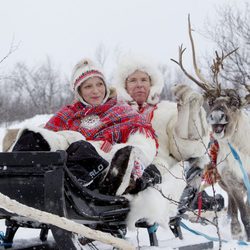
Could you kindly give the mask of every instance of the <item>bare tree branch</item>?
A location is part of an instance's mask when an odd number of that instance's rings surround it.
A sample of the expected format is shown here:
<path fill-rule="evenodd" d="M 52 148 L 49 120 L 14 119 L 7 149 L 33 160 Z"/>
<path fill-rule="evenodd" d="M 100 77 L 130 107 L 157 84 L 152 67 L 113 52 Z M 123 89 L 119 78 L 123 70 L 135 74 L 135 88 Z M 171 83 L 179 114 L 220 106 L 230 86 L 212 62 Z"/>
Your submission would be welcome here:
<path fill-rule="evenodd" d="M 0 60 L 0 64 L 4 61 L 13 53 L 18 49 L 19 45 L 20 44 L 15 45 L 17 44 L 14 44 L 14 37 L 13 37 L 10 45 L 9 50 L 5 56 L 1 59 Z"/>

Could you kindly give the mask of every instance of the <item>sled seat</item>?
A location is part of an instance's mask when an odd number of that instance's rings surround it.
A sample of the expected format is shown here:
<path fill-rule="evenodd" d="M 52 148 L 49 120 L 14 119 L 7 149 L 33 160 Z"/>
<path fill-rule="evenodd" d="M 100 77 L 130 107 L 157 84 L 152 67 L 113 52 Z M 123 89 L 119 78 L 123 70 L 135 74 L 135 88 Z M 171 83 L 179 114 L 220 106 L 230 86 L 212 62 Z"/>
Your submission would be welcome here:
<path fill-rule="evenodd" d="M 56 152 L 22 152 L 0 153 L 0 192 L 16 200 L 25 205 L 62 216 L 93 228 L 108 232 L 119 237 L 123 235 L 118 233 L 127 228 L 126 227 L 125 219 L 129 211 L 128 201 L 123 197 L 119 197 L 104 195 L 98 193 L 80 185 L 68 169 L 66 165 L 67 155 L 65 151 L 58 151 Z M 31 221 L 27 218 L 17 215 L 0 208 L 0 218 L 6 219 L 6 226 L 7 226 L 4 243 L 6 243 L 5 248 L 11 247 L 15 233 L 19 227 L 24 227 L 41 228 L 40 239 L 44 242 L 47 238 L 48 231 L 50 228 L 59 249 L 65 249 L 65 245 L 70 250 L 75 250 L 80 248 L 75 245 L 76 239 L 74 234 L 54 226 Z"/>

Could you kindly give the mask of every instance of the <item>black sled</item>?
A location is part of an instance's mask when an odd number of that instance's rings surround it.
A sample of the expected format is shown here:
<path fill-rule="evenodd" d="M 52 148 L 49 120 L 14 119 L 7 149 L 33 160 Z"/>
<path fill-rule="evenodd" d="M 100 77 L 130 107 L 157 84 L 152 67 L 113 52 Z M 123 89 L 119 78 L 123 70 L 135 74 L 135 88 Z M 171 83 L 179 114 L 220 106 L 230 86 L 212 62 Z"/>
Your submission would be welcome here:
<path fill-rule="evenodd" d="M 97 191 L 93 191 L 79 184 L 66 167 L 67 155 L 65 151 L 49 152 L 39 152 L 22 152 L 0 153 L 0 192 L 21 203 L 31 207 L 58 215 L 85 225 L 91 228 L 110 233 L 117 237 L 123 238 L 126 233 L 126 225 L 125 220 L 129 210 L 129 202 L 123 197 L 105 195 L 101 194 Z M 49 224 L 43 224 L 9 212 L 0 207 L 0 219 L 5 219 L 6 225 L 6 231 L 2 240 L 5 249 L 12 247 L 15 234 L 19 227 L 23 227 L 36 228 L 40 229 L 40 240 L 46 243 L 49 230 L 51 230 L 56 246 L 51 249 L 70 250 L 84 249 L 84 245 L 88 244 L 90 240 L 86 238 L 80 237 L 70 232 Z M 150 245 L 158 245 L 155 233 L 154 234 L 155 241 L 150 240 Z M 148 236 L 152 239 L 152 234 Z"/>
<path fill-rule="evenodd" d="M 66 167 L 66 152 L 62 151 L 56 152 L 24 152 L 0 153 L 0 192 L 16 200 L 25 205 L 66 217 L 71 220 L 77 221 L 92 228 L 108 232 L 118 237 L 122 237 L 126 226 L 124 221 L 127 215 L 129 208 L 127 200 L 122 197 L 106 196 L 90 190 L 78 184 Z M 44 243 L 47 239 L 48 230 L 51 230 L 56 243 L 59 249 L 68 249 L 70 250 L 79 249 L 79 243 L 82 244 L 88 240 L 81 238 L 77 243 L 76 235 L 51 225 L 38 223 L 17 215 L 8 212 L 0 208 L 0 218 L 6 219 L 6 232 L 3 241 L 5 248 L 11 248 L 15 233 L 19 227 L 41 228 L 40 238 Z"/>

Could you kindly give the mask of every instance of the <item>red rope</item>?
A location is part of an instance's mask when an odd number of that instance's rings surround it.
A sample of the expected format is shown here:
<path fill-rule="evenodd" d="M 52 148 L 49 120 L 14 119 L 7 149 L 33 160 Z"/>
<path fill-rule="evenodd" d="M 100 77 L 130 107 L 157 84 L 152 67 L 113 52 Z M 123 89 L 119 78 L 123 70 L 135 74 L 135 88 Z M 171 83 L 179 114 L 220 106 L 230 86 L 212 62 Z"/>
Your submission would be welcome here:
<path fill-rule="evenodd" d="M 197 223 L 200 217 L 201 217 L 202 203 L 202 196 L 200 191 L 198 194 L 198 210 L 197 221 L 196 219 Z"/>

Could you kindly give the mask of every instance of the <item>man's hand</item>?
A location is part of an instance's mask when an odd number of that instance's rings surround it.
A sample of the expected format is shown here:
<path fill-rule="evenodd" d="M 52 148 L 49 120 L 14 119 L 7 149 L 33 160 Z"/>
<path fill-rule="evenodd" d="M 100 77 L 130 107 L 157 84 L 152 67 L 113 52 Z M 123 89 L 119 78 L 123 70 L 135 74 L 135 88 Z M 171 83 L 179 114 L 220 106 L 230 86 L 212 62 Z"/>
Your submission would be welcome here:
<path fill-rule="evenodd" d="M 126 190 L 126 193 L 135 194 L 146 189 L 146 188 L 150 186 L 154 186 L 155 184 L 159 184 L 162 182 L 162 178 L 160 173 L 156 166 L 152 164 L 150 164 L 144 171 L 142 177 L 138 178 L 135 182 L 132 189 L 128 190 Z"/>

